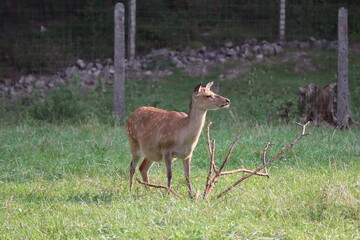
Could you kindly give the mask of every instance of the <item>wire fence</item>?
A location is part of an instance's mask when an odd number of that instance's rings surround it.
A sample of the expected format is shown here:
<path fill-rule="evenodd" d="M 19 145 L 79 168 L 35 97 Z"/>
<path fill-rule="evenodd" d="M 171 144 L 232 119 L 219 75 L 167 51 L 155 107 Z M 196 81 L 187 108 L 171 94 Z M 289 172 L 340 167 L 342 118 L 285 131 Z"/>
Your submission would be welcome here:
<path fill-rule="evenodd" d="M 7 77 L 15 74 L 36 73 L 52 73 L 63 67 L 73 64 L 77 58 L 93 60 L 113 57 L 114 24 L 113 20 L 114 6 L 117 1 L 111 0 L 19 0 L 15 1 L 3 0 L 0 3 L 0 77 Z M 197 47 L 204 45 L 211 47 L 217 47 L 229 41 L 239 44 L 247 39 L 274 41 L 278 40 L 279 18 L 279 0 L 252 0 L 176 0 L 172 1 L 160 0 L 137 0 L 137 19 L 136 46 L 138 55 L 144 54 L 153 48 L 169 47 L 175 49 L 180 49 L 188 46 Z M 349 9 L 349 26 L 350 40 L 358 40 L 360 35 L 360 5 L 359 1 L 286 0 L 286 40 L 303 40 L 311 37 L 333 40 L 337 38 L 337 14 L 339 7 L 343 6 Z M 127 5 L 129 1 L 120 1 Z"/>

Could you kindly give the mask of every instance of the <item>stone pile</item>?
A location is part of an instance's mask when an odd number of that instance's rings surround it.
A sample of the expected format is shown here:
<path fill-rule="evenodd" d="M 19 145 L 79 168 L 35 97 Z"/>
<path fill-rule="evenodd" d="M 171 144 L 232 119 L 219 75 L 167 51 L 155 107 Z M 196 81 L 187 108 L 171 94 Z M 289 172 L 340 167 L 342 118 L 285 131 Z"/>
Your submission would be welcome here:
<path fill-rule="evenodd" d="M 227 42 L 221 47 L 215 50 L 202 46 L 198 49 L 187 47 L 180 51 L 176 51 L 165 48 L 152 50 L 149 54 L 139 57 L 131 65 L 126 62 L 126 69 L 137 77 L 152 76 L 161 77 L 173 74 L 170 67 L 185 68 L 188 66 L 192 66 L 216 63 L 224 63 L 230 60 L 235 61 L 263 61 L 266 57 L 281 54 L 286 48 L 299 49 L 307 48 L 324 49 L 337 49 L 337 41 L 318 40 L 314 38 L 310 38 L 306 41 L 276 42 L 272 43 L 265 41 L 260 42 L 255 39 L 246 40 L 242 45 L 236 45 L 231 42 Z M 20 99 L 30 95 L 36 90 L 40 97 L 45 97 L 46 93 L 58 85 L 70 86 L 77 85 L 84 89 L 92 89 L 97 87 L 100 83 L 105 84 L 112 85 L 115 72 L 112 59 L 106 59 L 102 61 L 98 59 L 96 61 L 87 63 L 79 58 L 74 65 L 58 72 L 51 76 L 37 76 L 31 75 L 21 76 L 19 80 L 9 79 L 0 79 L 0 96 L 12 99 Z"/>

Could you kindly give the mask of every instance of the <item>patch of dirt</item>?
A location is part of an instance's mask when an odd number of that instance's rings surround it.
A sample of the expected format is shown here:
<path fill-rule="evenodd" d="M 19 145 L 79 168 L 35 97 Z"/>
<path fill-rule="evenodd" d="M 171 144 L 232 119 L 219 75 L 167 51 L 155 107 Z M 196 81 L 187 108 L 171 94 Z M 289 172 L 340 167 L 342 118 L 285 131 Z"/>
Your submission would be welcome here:
<path fill-rule="evenodd" d="M 288 51 L 286 52 L 280 56 L 274 56 L 267 59 L 266 61 L 271 64 L 277 64 L 281 63 L 294 62 L 295 66 L 293 67 L 293 71 L 297 73 L 304 72 L 304 71 L 313 72 L 317 70 L 317 69 L 321 67 L 320 65 L 314 63 L 311 57 L 320 55 L 320 53 L 312 51 L 310 52 L 301 50 L 299 51 Z"/>
<path fill-rule="evenodd" d="M 209 74 L 210 72 L 209 65 L 211 64 L 207 63 L 199 63 L 195 64 L 188 64 L 184 66 L 184 71 L 191 76 L 198 77 L 205 76 Z"/>
<path fill-rule="evenodd" d="M 240 74 L 244 74 L 250 71 L 251 69 L 251 63 L 240 63 L 236 68 L 228 70 L 224 77 L 227 80 L 231 80 L 237 78 L 238 75 Z"/>
<path fill-rule="evenodd" d="M 255 63 L 261 63 L 261 62 L 269 64 L 284 64 L 290 62 L 295 63 L 292 70 L 297 73 L 306 72 L 314 72 L 318 70 L 322 66 L 318 63 L 314 63 L 313 57 L 321 55 L 321 53 L 312 51 L 299 50 L 297 51 L 285 51 L 283 54 L 274 56 L 266 57 L 261 61 L 255 59 L 250 61 L 249 60 L 243 61 L 239 61 L 235 67 L 227 70 L 225 73 L 220 75 L 219 78 L 222 80 L 232 80 L 237 78 L 239 74 L 246 74 L 251 70 L 251 66 Z M 220 63 L 209 62 L 211 63 L 201 63 L 189 64 L 184 67 L 184 71 L 191 76 L 199 77 L 208 75 L 212 72 L 211 65 L 218 64 L 222 64 Z M 360 43 L 358 46 L 360 51 Z"/>

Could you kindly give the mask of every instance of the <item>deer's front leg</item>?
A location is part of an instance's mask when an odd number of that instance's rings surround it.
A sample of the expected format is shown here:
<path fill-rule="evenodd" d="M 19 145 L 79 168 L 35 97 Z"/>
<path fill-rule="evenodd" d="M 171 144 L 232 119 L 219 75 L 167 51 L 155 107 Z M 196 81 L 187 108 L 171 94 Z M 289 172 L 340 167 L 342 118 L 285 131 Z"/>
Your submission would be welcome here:
<path fill-rule="evenodd" d="M 168 182 L 168 186 L 170 189 L 172 174 L 172 154 L 170 153 L 164 153 L 163 155 L 163 159 L 165 163 L 167 174 Z"/>
<path fill-rule="evenodd" d="M 191 198 L 192 198 L 192 186 L 190 180 L 190 170 L 191 172 L 190 166 L 191 160 L 191 156 L 189 157 L 184 159 L 183 162 L 184 172 L 185 178 L 187 182 L 188 188 L 188 193 Z"/>

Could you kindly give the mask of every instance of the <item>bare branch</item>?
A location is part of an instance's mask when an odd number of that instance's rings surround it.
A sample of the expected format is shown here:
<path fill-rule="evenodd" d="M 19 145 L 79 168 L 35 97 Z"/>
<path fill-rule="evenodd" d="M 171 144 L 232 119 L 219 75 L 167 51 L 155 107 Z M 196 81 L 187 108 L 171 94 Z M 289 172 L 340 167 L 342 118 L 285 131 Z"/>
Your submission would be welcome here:
<path fill-rule="evenodd" d="M 271 159 L 260 167 L 254 171 L 245 176 L 241 178 L 229 187 L 224 191 L 217 196 L 218 199 L 240 183 L 250 177 L 257 173 L 263 169 L 274 161 L 281 155 L 289 149 L 295 144 L 303 137 L 307 135 L 309 135 L 309 133 L 306 133 L 306 126 L 311 122 L 307 122 L 307 123 L 303 125 L 304 124 L 296 123 L 296 124 L 302 127 L 302 134 L 299 136 L 292 142 L 280 151 Z"/>
<path fill-rule="evenodd" d="M 215 140 L 212 141 L 212 144 L 210 144 L 211 140 L 210 139 L 210 127 L 212 124 L 211 120 L 207 126 L 206 133 L 208 149 L 210 159 L 209 170 L 206 181 L 205 188 L 206 189 L 208 188 L 213 168 L 215 168 L 214 158 L 215 144 Z M 204 191 L 204 195 L 205 197 L 205 192 L 207 191 Z"/>
<path fill-rule="evenodd" d="M 305 133 L 306 128 L 310 123 L 310 122 L 309 120 L 306 124 L 302 124 L 297 122 L 294 122 L 295 124 L 301 126 L 302 128 L 302 135 L 310 135 L 310 133 Z"/>
<path fill-rule="evenodd" d="M 225 159 L 222 164 L 219 170 L 216 169 L 216 166 L 214 160 L 214 151 L 213 149 L 212 151 L 212 155 L 210 155 L 210 168 L 206 184 L 203 196 L 204 199 L 210 194 L 219 178 L 221 174 L 222 169 L 224 168 L 227 162 L 230 158 L 232 152 L 234 148 L 236 143 L 238 140 L 240 136 L 240 134 L 238 134 L 236 138 L 234 140 Z M 209 182 L 209 181 L 211 177 L 211 169 L 214 169 L 215 175 L 210 183 Z M 209 134 L 210 130 L 209 127 L 211 126 L 210 122 L 207 129 L 208 136 L 209 138 Z M 215 140 L 213 140 L 213 142 L 212 149 L 216 148 L 215 147 Z M 208 138 L 208 142 L 210 142 L 209 140 Z"/>
<path fill-rule="evenodd" d="M 236 143 L 238 140 L 240 136 L 240 132 L 234 140 L 225 159 L 221 166 L 219 170 L 219 173 L 221 173 L 221 172 L 225 166 L 230 157 L 232 152 L 234 148 Z"/>
<path fill-rule="evenodd" d="M 215 150 L 215 141 L 216 143 L 215 139 L 213 140 L 212 141 L 212 156 L 210 156 L 211 158 L 211 163 L 214 171 L 217 175 L 218 171 L 217 166 L 216 166 L 214 158 Z"/>
<path fill-rule="evenodd" d="M 220 173 L 220 176 L 225 175 L 226 175 L 242 172 L 253 173 L 254 171 L 246 169 L 237 169 L 235 170 L 234 170 L 223 172 Z M 268 173 L 261 173 L 257 172 L 258 173 L 254 173 L 256 174 L 254 175 L 265 176 L 269 177 Z"/>
<path fill-rule="evenodd" d="M 211 141 L 210 138 L 210 127 L 212 124 L 212 122 L 210 121 L 207 126 L 206 131 L 207 141 L 209 156 L 211 156 L 212 152 L 210 142 Z"/>
<path fill-rule="evenodd" d="M 266 162 L 267 151 L 270 145 L 274 145 L 269 141 L 268 141 L 264 149 L 262 156 L 263 160 L 263 163 L 265 166 Z M 264 169 L 264 173 L 266 174 L 269 179 L 270 177 L 268 173 L 266 166 Z"/>
<path fill-rule="evenodd" d="M 207 189 L 209 188 L 209 184 L 212 172 L 213 169 L 214 171 L 217 176 L 218 172 L 215 165 L 214 160 L 215 144 L 215 140 L 213 140 L 212 143 L 210 159 L 210 164 L 208 165 L 210 165 L 208 174 L 206 182 L 205 189 Z M 205 194 L 206 190 L 204 192 L 204 196 L 205 198 Z"/>
<path fill-rule="evenodd" d="M 152 184 L 142 181 L 138 178 L 136 178 L 137 182 L 144 185 L 151 187 L 158 188 L 166 189 L 170 192 L 176 196 L 181 199 L 183 199 L 178 193 L 171 188 L 166 186 L 160 185 Z"/>

